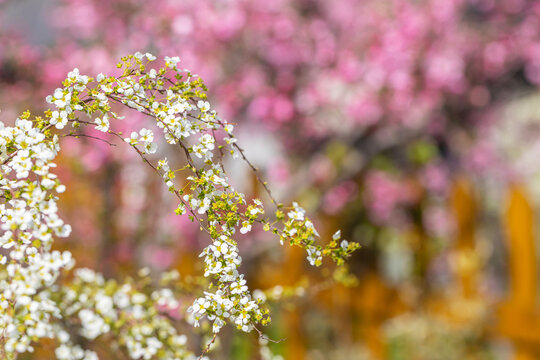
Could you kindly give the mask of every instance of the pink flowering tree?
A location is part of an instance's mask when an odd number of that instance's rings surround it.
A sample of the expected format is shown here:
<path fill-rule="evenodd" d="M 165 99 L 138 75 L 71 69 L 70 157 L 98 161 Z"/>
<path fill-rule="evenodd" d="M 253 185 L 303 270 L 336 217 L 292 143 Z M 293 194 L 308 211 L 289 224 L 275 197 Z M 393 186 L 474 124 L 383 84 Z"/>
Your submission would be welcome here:
<path fill-rule="evenodd" d="M 490 120 L 489 110 L 505 97 L 507 88 L 536 86 L 538 79 L 538 3 L 523 0 L 508 2 L 481 2 L 470 0 L 453 0 L 442 5 L 434 1 L 410 2 L 406 1 L 364 2 L 341 0 L 331 5 L 322 1 L 291 2 L 235 1 L 225 5 L 214 1 L 157 1 L 150 5 L 134 1 L 103 2 L 98 0 L 61 1 L 48 12 L 56 46 L 45 52 L 26 44 L 5 46 L 6 79 L 11 65 L 35 64 L 40 59 L 36 76 L 28 75 L 30 81 L 46 86 L 61 79 L 66 64 L 79 66 L 84 72 L 108 68 L 116 57 L 139 48 L 182 54 L 184 66 L 198 69 L 210 86 L 220 111 L 229 118 L 261 123 L 271 129 L 283 129 L 278 137 L 284 149 L 292 149 L 303 158 L 308 154 L 316 154 L 314 162 L 329 156 L 329 141 L 336 138 L 350 150 L 359 152 L 364 158 L 356 168 L 343 169 L 337 163 L 337 176 L 324 179 L 333 199 L 340 194 L 351 194 L 352 186 L 342 185 L 360 171 L 376 167 L 370 159 L 379 155 L 385 157 L 398 172 L 412 174 L 423 183 L 448 171 L 449 163 L 464 169 L 476 165 L 455 146 L 455 136 L 464 133 L 474 142 L 475 126 Z M 432 150 L 421 164 L 396 156 L 418 142 Z M 289 175 L 278 157 L 268 169 L 282 177 Z M 371 193 L 363 197 L 371 218 L 380 220 L 376 210 L 371 211 Z M 485 153 L 485 148 L 466 145 L 467 149 Z M 321 207 L 329 203 L 321 198 Z"/>

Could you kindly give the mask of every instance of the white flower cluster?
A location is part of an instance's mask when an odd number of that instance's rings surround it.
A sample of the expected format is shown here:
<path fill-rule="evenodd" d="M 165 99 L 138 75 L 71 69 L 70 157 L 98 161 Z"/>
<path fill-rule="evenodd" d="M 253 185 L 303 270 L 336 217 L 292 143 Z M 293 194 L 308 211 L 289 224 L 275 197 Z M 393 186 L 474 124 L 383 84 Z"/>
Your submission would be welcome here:
<path fill-rule="evenodd" d="M 3 345 L 7 353 L 32 351 L 31 341 L 38 338 L 53 337 L 56 332 L 51 322 L 60 315 L 48 292 L 41 290 L 52 286 L 62 270 L 73 266 L 73 261 L 69 252 L 51 251 L 53 236 L 67 237 L 72 229 L 58 217 L 55 192 L 62 192 L 64 188 L 49 170 L 56 165 L 52 162 L 59 150 L 58 137 L 46 138 L 42 131 L 34 127 L 31 121 L 24 119 L 17 119 L 14 127 L 7 127 L 0 122 L 0 185 L 4 202 L 0 206 L 0 214 L 2 234 L 0 238 L 0 248 L 8 250 L 7 256 L 0 254 L 0 263 L 5 271 L 0 278 L 0 329 L 4 329 L 3 333 Z"/>
<path fill-rule="evenodd" d="M 63 327 L 66 322 L 80 323 L 80 335 L 90 340 L 107 333 L 115 333 L 117 344 L 124 344 L 131 359 L 195 359 L 194 355 L 185 349 L 187 338 L 178 334 L 167 318 L 160 315 L 158 308 L 163 306 L 164 299 L 168 299 L 168 306 L 174 303 L 173 296 L 164 289 L 148 297 L 128 285 L 118 286 L 114 293 L 108 293 L 115 289 L 99 275 L 88 269 L 77 270 L 75 279 L 72 284 L 62 288 L 55 284 L 62 272 L 71 268 L 75 264 L 70 253 L 50 250 L 55 237 L 68 237 L 72 229 L 58 215 L 57 198 L 55 194 L 64 192 L 65 188 L 51 171 L 56 166 L 53 161 L 60 149 L 57 136 L 50 133 L 50 128 L 62 129 L 68 122 L 75 120 L 74 110 L 82 110 L 84 102 L 76 102 L 77 92 L 85 90 L 89 78 L 81 75 L 75 70 L 69 74 L 66 88 L 55 90 L 54 95 L 47 97 L 48 102 L 53 104 L 59 109 L 49 112 L 48 118 L 35 118 L 32 122 L 27 113 L 16 120 L 12 128 L 0 123 L 0 183 L 3 201 L 0 205 L 1 234 L 0 239 L 0 309 L 0 353 L 10 359 L 16 357 L 18 353 L 33 351 L 33 343 L 45 338 L 56 339 L 58 345 L 55 351 L 56 359 L 63 360 L 98 359 L 96 354 L 73 343 L 69 332 Z M 103 131 L 109 126 L 107 113 L 95 123 Z M 140 132 L 142 142 L 151 143 L 154 138 L 150 130 Z M 98 98 L 101 104 L 106 104 L 106 99 Z"/>
<path fill-rule="evenodd" d="M 74 70 L 68 73 L 68 78 L 66 79 L 72 85 L 66 88 L 57 88 L 52 95 L 46 97 L 47 102 L 56 106 L 57 110 L 52 111 L 52 114 L 49 123 L 59 129 L 63 129 L 67 124 L 69 119 L 74 117 L 72 115 L 74 111 L 82 110 L 83 108 L 82 104 L 77 103 L 73 104 L 72 98 L 74 91 L 81 91 L 85 90 L 90 78 L 85 75 L 80 75 L 79 71 L 76 67 Z"/>
<path fill-rule="evenodd" d="M 298 235 L 299 229 L 296 225 L 300 224 L 306 229 L 310 230 L 310 234 L 307 234 L 306 240 L 307 242 L 305 246 L 307 253 L 307 258 L 311 266 L 319 266 L 322 262 L 322 252 L 321 248 L 313 245 L 315 238 L 320 236 L 311 221 L 307 219 L 305 215 L 306 211 L 295 202 L 293 202 L 293 209 L 287 213 L 289 219 L 286 224 L 287 226 L 285 230 L 286 234 L 290 237 L 294 237 Z M 283 244 L 283 237 L 280 242 Z"/>
<path fill-rule="evenodd" d="M 238 272 L 238 267 L 241 263 L 241 258 L 238 254 L 238 247 L 223 234 L 219 239 L 204 249 L 200 256 L 205 256 L 205 275 L 218 279 L 221 288 L 214 293 L 205 292 L 205 296 L 198 298 L 188 310 L 194 314 L 194 321 L 197 326 L 200 317 L 205 316 L 213 322 L 213 332 L 217 333 L 225 323 L 226 319 L 230 321 L 243 331 L 248 332 L 253 329 L 253 323 L 257 322 L 265 315 L 259 307 L 260 300 L 253 300 L 243 275 Z"/>
<path fill-rule="evenodd" d="M 100 130 L 105 128 L 109 129 L 109 123 L 103 124 L 105 117 L 109 110 L 109 99 L 124 104 L 154 118 L 157 127 L 162 129 L 167 144 L 180 145 L 187 154 L 194 175 L 186 178 L 196 184 L 190 193 L 182 193 L 177 213 L 182 214 L 189 210 L 192 214 L 209 216 L 210 207 L 218 201 L 224 201 L 225 207 L 245 203 L 243 194 L 237 193 L 230 185 L 220 163 L 214 161 L 216 142 L 213 132 L 219 129 L 225 133 L 224 140 L 233 155 L 238 153 L 232 133 L 233 126 L 218 118 L 215 111 L 211 110 L 209 102 L 204 100 L 192 101 L 193 97 L 185 94 L 196 93 L 203 84 L 200 79 L 186 70 L 186 79 L 167 88 L 162 84 L 166 83 L 163 74 L 167 71 L 177 71 L 178 60 L 174 58 L 166 58 L 167 69 L 153 70 L 133 75 L 127 68 L 126 75 L 120 79 L 102 75 L 98 76 L 99 86 L 88 92 L 92 98 L 97 100 L 97 109 L 106 115 L 95 120 L 96 128 Z M 215 213 L 207 225 L 215 231 L 214 242 L 200 255 L 205 257 L 205 276 L 210 276 L 217 280 L 218 289 L 216 293 L 206 292 L 204 297 L 196 299 L 191 308 L 194 312 L 196 325 L 203 314 L 215 323 L 213 328 L 216 333 L 229 320 L 245 331 L 251 331 L 254 324 L 261 321 L 266 312 L 259 308 L 259 302 L 253 300 L 246 286 L 242 287 L 241 294 L 230 286 L 236 283 L 245 283 L 244 276 L 237 271 L 241 261 L 232 236 L 235 232 L 235 227 L 241 225 L 240 233 L 244 234 L 251 230 L 251 224 L 259 215 L 264 213 L 261 201 L 250 207 L 249 219 L 229 219 L 225 221 Z M 138 132 L 134 131 L 123 140 L 138 150 L 140 155 L 155 153 L 157 148 L 153 131 L 143 128 Z M 173 181 L 174 175 L 168 164 L 168 160 L 165 158 L 158 161 L 157 169 L 161 174 L 170 191 L 179 195 L 182 191 L 176 188 Z M 131 58 L 141 64 L 143 60 L 153 61 L 151 54 L 137 54 Z M 196 168 L 194 164 L 197 157 L 205 163 Z M 222 248 L 228 251 L 211 251 L 210 248 Z M 210 308 L 198 308 L 200 304 L 211 306 Z M 61 91 L 71 93 L 70 86 Z M 155 97 L 155 90 L 164 96 Z M 191 144 L 187 143 L 188 138 L 195 138 Z M 89 108 L 85 112 L 91 114 L 93 109 Z M 142 144 L 144 152 L 137 147 Z"/>
<path fill-rule="evenodd" d="M 154 140 L 154 135 L 152 131 L 148 129 L 144 128 L 138 132 L 132 132 L 130 138 L 125 138 L 124 140 L 131 145 L 136 145 L 142 143 L 144 149 L 146 153 L 151 154 L 155 153 L 157 149 L 157 144 L 153 142 Z M 95 128 L 97 129 L 100 127 L 98 126 Z"/>
<path fill-rule="evenodd" d="M 204 274 L 213 285 L 189 306 L 190 320 L 196 327 L 204 317 L 213 323 L 212 330 L 216 335 L 225 324 L 230 323 L 245 332 L 251 332 L 259 324 L 265 325 L 269 320 L 263 297 L 252 295 L 239 268 L 242 260 L 233 236 L 250 232 L 255 222 L 263 224 L 266 231 L 270 230 L 270 222 L 262 217 L 265 212 L 261 201 L 246 202 L 244 194 L 238 192 L 229 184 L 222 161 L 226 151 L 235 158 L 241 157 L 255 170 L 236 143 L 232 125 L 219 118 L 207 100 L 203 81 L 188 71 L 178 69 L 179 58 L 166 56 L 164 68 L 146 70 L 147 63 L 156 59 L 154 55 L 137 53 L 123 58 L 118 67 L 123 69 L 123 75 L 116 77 L 99 74 L 95 80 L 72 70 L 59 89 L 45 99 L 56 108 L 46 111 L 44 116 L 31 119 L 27 112 L 10 128 L 0 123 L 0 184 L 4 200 L 0 205 L 1 230 L 0 247 L 5 250 L 0 255 L 0 330 L 0 344 L 10 356 L 32 350 L 32 343 L 44 338 L 55 338 L 58 343 L 55 353 L 58 359 L 97 359 L 96 354 L 73 343 L 64 323 L 76 324 L 80 336 L 91 341 L 106 334 L 114 334 L 114 343 L 125 350 L 132 359 L 193 359 L 194 355 L 185 349 L 187 337 L 177 334 L 163 310 L 177 309 L 180 305 L 172 290 L 164 289 L 145 294 L 130 282 L 120 285 L 88 269 L 78 269 L 71 283 L 62 286 L 54 285 L 62 271 L 71 268 L 74 263 L 69 252 L 50 251 L 54 237 L 67 237 L 72 229 L 57 216 L 56 194 L 66 190 L 50 170 L 55 167 L 53 161 L 60 149 L 57 136 L 51 132 L 51 128 L 62 129 L 70 123 L 75 130 L 83 124 L 125 141 L 161 176 L 169 190 L 179 201 L 176 214 L 186 214 L 211 236 L 212 241 L 200 255 L 204 260 Z M 307 249 L 309 263 L 320 266 L 323 255 L 329 254 L 339 264 L 357 247 L 344 241 L 337 245 L 339 234 L 334 237 L 331 247 L 323 249 L 314 243 L 317 232 L 301 207 L 295 203 L 286 218 L 280 210 L 276 211 L 276 222 L 283 220 L 283 229 L 272 228 L 272 232 L 283 240 Z M 172 171 L 166 157 L 155 162 L 146 157 L 157 152 L 157 142 L 153 130 L 145 128 L 133 132 L 126 138 L 112 128 L 111 119 L 121 119 L 111 109 L 112 104 L 124 105 L 155 119 L 155 127 L 162 130 L 165 142 L 174 146 L 186 156 L 187 164 L 183 169 Z M 175 171 L 189 170 L 186 185 L 181 188 L 175 184 Z M 80 119 L 81 115 L 89 116 L 91 120 Z"/>
<path fill-rule="evenodd" d="M 76 269 L 73 284 L 62 289 L 62 300 L 60 304 L 64 316 L 69 318 L 77 313 L 80 320 L 81 326 L 80 335 L 90 340 L 94 339 L 103 334 L 114 333 L 117 337 L 116 341 L 125 345 L 128 353 L 132 359 L 153 359 L 159 354 L 158 358 L 165 359 L 194 359 L 194 355 L 185 349 L 187 337 L 183 335 L 179 335 L 166 317 L 160 315 L 160 310 L 166 307 L 174 307 L 178 305 L 172 293 L 169 289 L 156 290 L 148 296 L 136 289 L 133 285 L 126 283 L 122 285 L 110 280 L 106 282 L 101 275 L 89 269 Z"/>

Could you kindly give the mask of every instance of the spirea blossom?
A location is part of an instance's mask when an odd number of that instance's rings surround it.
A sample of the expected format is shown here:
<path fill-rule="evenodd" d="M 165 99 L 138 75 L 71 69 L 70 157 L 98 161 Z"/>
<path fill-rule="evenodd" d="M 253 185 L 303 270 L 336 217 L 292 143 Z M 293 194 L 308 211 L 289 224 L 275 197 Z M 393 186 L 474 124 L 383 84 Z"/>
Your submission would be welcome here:
<path fill-rule="evenodd" d="M 338 242 L 339 236 L 324 246 L 315 244 L 319 235 L 301 207 L 295 203 L 285 218 L 278 203 L 274 221 L 264 217 L 265 211 L 262 201 L 256 199 L 250 202 L 228 182 L 221 156 L 215 156 L 216 149 L 248 160 L 234 140 L 231 126 L 211 109 L 202 80 L 188 71 L 178 70 L 178 58 L 165 58 L 165 68 L 147 69 L 148 63 L 156 59 L 154 55 L 137 53 L 123 58 L 118 66 L 124 73 L 117 77 L 100 74 L 94 79 L 74 69 L 46 101 L 55 107 L 34 118 L 27 112 L 20 116 L 12 128 L 0 123 L 0 183 L 4 200 L 0 205 L 1 234 L 0 245 L 8 255 L 0 255 L 0 328 L 6 329 L 0 334 L 0 341 L 8 355 L 33 351 L 33 344 L 43 338 L 57 339 L 56 355 L 57 359 L 95 359 L 98 355 L 71 342 L 70 328 L 78 327 L 78 335 L 90 341 L 107 335 L 133 359 L 193 359 L 194 355 L 185 349 L 186 338 L 179 334 L 163 310 L 180 306 L 171 289 L 163 288 L 147 294 L 133 282 L 117 283 L 89 269 L 77 269 L 72 280 L 58 285 L 58 278 L 75 265 L 70 253 L 51 249 L 55 237 L 68 237 L 72 228 L 58 216 L 57 196 L 66 190 L 52 171 L 56 166 L 53 161 L 60 151 L 59 136 L 50 130 L 88 126 L 125 142 L 161 177 L 168 190 L 178 201 L 177 215 L 187 214 L 210 236 L 210 242 L 200 255 L 204 264 L 204 275 L 211 285 L 196 296 L 188 311 L 188 321 L 198 327 L 201 321 L 212 322 L 212 332 L 216 334 L 228 323 L 242 331 L 249 332 L 270 321 L 263 297 L 254 297 L 240 269 L 242 261 L 235 238 L 236 231 L 246 235 L 257 224 L 279 236 L 280 240 L 306 249 L 310 264 L 320 266 L 324 255 L 340 264 L 358 247 L 356 243 Z M 183 152 L 187 159 L 188 185 L 179 186 L 166 158 L 155 159 L 147 156 L 157 152 L 156 137 L 160 132 L 170 145 Z M 144 114 L 153 120 L 154 129 L 142 128 L 125 138 L 114 129 L 114 120 L 119 118 L 110 108 L 114 102 Z"/>

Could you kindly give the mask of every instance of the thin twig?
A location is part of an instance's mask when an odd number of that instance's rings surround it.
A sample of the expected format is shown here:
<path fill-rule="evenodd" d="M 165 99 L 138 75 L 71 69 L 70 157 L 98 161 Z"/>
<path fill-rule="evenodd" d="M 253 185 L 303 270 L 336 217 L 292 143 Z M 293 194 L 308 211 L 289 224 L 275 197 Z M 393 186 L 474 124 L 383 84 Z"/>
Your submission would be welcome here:
<path fill-rule="evenodd" d="M 217 333 L 214 333 L 214 335 L 212 339 L 207 345 L 201 354 L 198 358 L 198 360 L 201 360 L 204 356 L 206 354 L 209 352 L 211 346 L 215 341 L 217 337 Z"/>
<path fill-rule="evenodd" d="M 62 136 L 69 137 L 74 137 L 76 138 L 81 137 L 85 137 L 101 141 L 106 143 L 111 146 L 116 146 L 116 144 L 110 142 L 104 139 L 94 136 L 86 134 L 80 133 L 76 134 L 66 134 Z"/>
<path fill-rule="evenodd" d="M 287 338 L 283 338 L 278 340 L 274 340 L 269 338 L 260 330 L 256 327 L 255 326 L 253 327 L 258 333 L 260 338 L 261 338 L 267 341 L 274 343 L 280 343 L 287 340 L 285 339 Z"/>
<path fill-rule="evenodd" d="M 240 153 L 243 159 L 249 166 L 254 173 L 258 182 L 262 185 L 272 201 L 277 207 L 278 203 L 273 196 L 266 182 L 261 179 L 259 175 L 259 171 L 248 159 L 245 155 L 243 149 L 239 147 L 235 142 L 233 145 Z"/>

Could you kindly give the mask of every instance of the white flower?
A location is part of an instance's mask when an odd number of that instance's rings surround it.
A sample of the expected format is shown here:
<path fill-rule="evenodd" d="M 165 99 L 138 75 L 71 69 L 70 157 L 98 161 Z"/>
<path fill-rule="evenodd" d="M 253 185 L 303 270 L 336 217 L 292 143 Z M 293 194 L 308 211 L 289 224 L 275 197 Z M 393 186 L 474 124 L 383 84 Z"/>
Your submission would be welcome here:
<path fill-rule="evenodd" d="M 55 349 L 55 354 L 58 360 L 70 360 L 71 358 L 71 352 L 69 347 L 65 344 L 61 344 L 60 346 Z"/>
<path fill-rule="evenodd" d="M 288 217 L 294 220 L 300 221 L 304 220 L 304 213 L 299 211 L 295 211 L 297 210 L 288 212 Z"/>
<path fill-rule="evenodd" d="M 52 116 L 50 120 L 50 123 L 54 125 L 58 129 L 63 129 L 67 123 L 68 120 L 67 117 L 68 116 L 66 111 L 52 111 Z"/>
<path fill-rule="evenodd" d="M 153 61 L 156 60 L 156 56 L 153 55 L 147 52 L 145 55 L 146 57 L 149 61 Z"/>
<path fill-rule="evenodd" d="M 177 69 L 177 65 L 180 61 L 180 58 L 178 57 L 171 57 L 165 56 L 164 61 L 165 59 L 166 65 L 166 66 L 171 68 L 172 69 Z"/>
<path fill-rule="evenodd" d="M 199 214 L 203 214 L 206 213 L 210 206 L 210 204 L 211 200 L 209 198 L 205 197 L 202 202 L 202 206 L 200 208 L 199 206 L 198 212 Z"/>
<path fill-rule="evenodd" d="M 98 126 L 94 127 L 98 130 L 103 132 L 107 132 L 109 129 L 110 125 L 107 114 L 106 114 L 101 118 L 96 118 L 94 122 Z"/>
<path fill-rule="evenodd" d="M 307 258 L 311 266 L 318 266 L 320 265 L 322 260 L 322 256 L 321 251 L 314 247 L 308 247 L 306 250 L 308 254 Z"/>
<path fill-rule="evenodd" d="M 156 143 L 148 142 L 144 145 L 145 149 L 145 152 L 149 154 L 152 154 L 156 152 L 157 150 L 157 145 Z"/>
<path fill-rule="evenodd" d="M 197 104 L 197 106 L 201 111 L 202 112 L 206 112 L 210 109 L 210 105 L 208 101 L 199 100 Z"/>
<path fill-rule="evenodd" d="M 140 139 L 141 141 L 148 142 L 152 142 L 154 139 L 154 135 L 152 131 L 148 129 L 144 128 L 139 131 Z"/>
<path fill-rule="evenodd" d="M 245 234 L 251 231 L 252 226 L 249 222 L 245 221 L 244 221 L 240 230 L 240 233 Z"/>
<path fill-rule="evenodd" d="M 138 137 L 140 135 L 136 132 L 132 132 L 130 136 L 130 138 L 126 138 L 123 140 L 131 145 L 136 145 L 138 142 Z"/>

